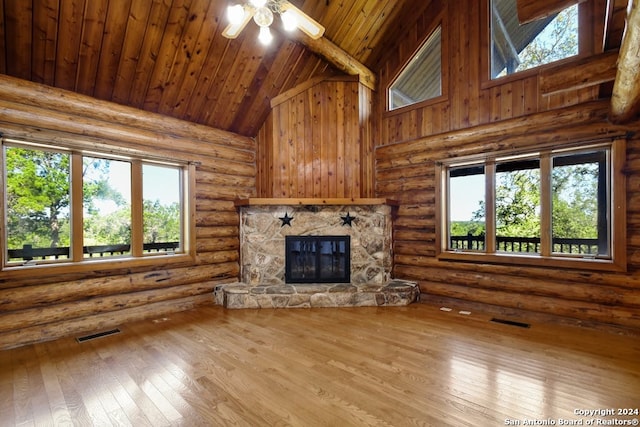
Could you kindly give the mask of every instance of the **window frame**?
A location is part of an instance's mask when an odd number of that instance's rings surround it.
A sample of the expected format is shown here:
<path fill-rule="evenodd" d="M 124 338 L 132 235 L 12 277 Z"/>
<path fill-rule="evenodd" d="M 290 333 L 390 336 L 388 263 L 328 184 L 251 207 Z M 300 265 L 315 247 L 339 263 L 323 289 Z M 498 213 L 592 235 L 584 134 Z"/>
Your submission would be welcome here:
<path fill-rule="evenodd" d="M 144 235 L 145 226 L 144 221 L 144 203 L 147 199 L 145 198 L 144 171 L 145 166 L 158 167 L 163 167 L 167 169 L 178 169 L 178 188 L 180 193 L 181 203 L 181 207 L 185 207 L 185 198 L 184 194 L 186 189 L 185 184 L 186 183 L 184 166 L 175 163 L 161 162 L 155 161 L 143 160 L 141 163 L 141 171 L 142 175 L 141 180 L 141 191 L 142 209 L 143 213 L 142 218 L 142 231 Z M 182 226 L 180 230 L 180 242 L 182 243 L 180 252 L 185 252 L 184 243 L 186 234 L 185 219 L 186 221 L 185 210 L 184 208 L 179 211 L 180 217 L 180 223 Z M 145 253 L 144 256 L 150 256 L 157 255 L 157 253 Z M 147 244 L 142 237 L 142 245 Z"/>
<path fill-rule="evenodd" d="M 426 36 L 418 43 L 416 47 L 404 62 L 402 62 L 396 72 L 391 76 L 385 88 L 385 109 L 384 107 L 385 116 L 391 116 L 402 113 L 406 111 L 439 103 L 448 99 L 449 86 L 448 79 L 448 66 L 449 68 L 448 56 L 444 53 L 448 51 L 448 31 L 447 20 L 445 19 L 446 13 L 446 7 L 436 18 L 426 33 Z M 414 58 L 428 41 L 438 28 L 440 29 L 441 49 L 441 74 L 440 79 L 441 89 L 441 93 L 438 97 L 431 98 L 412 104 L 407 105 L 394 109 L 390 109 L 390 88 L 402 73 L 410 64 Z"/>
<path fill-rule="evenodd" d="M 0 218 L 2 230 L 0 237 L 0 266 L 2 272 L 14 277 L 37 277 L 68 273 L 95 271 L 104 269 L 145 267 L 160 264 L 192 265 L 195 261 L 195 163 L 139 153 L 133 154 L 123 150 L 102 150 L 91 147 L 86 149 L 73 144 L 51 144 L 44 142 L 5 137 L 0 140 L 1 157 L 0 192 L 2 203 Z M 70 254 L 69 259 L 55 260 L 41 260 L 31 263 L 10 262 L 6 259 L 8 230 L 6 228 L 7 207 L 5 186 L 6 182 L 5 146 L 31 148 L 37 150 L 66 153 L 70 155 Z M 84 257 L 83 249 L 84 239 L 83 196 L 83 186 L 82 173 L 84 156 L 104 159 L 125 161 L 131 163 L 131 224 L 132 230 L 130 254 L 100 258 Z M 182 226 L 181 233 L 181 252 L 143 253 L 142 164 L 163 165 L 180 168 L 181 207 Z"/>
<path fill-rule="evenodd" d="M 417 51 L 412 55 L 411 59 L 394 78 L 389 85 L 387 92 L 388 103 L 387 107 L 389 111 L 393 111 L 425 102 L 441 97 L 443 92 L 442 83 L 443 78 L 442 65 L 442 26 L 437 26 L 430 34 Z M 399 87 L 395 88 L 393 87 L 401 81 L 401 78 L 405 84 L 405 78 L 412 80 L 417 79 L 421 81 L 425 81 L 433 79 L 437 81 L 437 93 L 432 96 L 428 95 L 422 99 L 413 100 L 413 96 L 417 97 L 418 93 L 411 93 L 401 92 Z M 438 67 L 439 75 L 435 73 L 418 73 L 415 67 L 420 67 L 425 64 L 427 59 L 434 59 L 429 62 L 435 62 L 437 57 L 439 61 Z M 397 93 L 401 93 L 407 97 L 403 100 L 406 104 L 394 108 L 394 103 L 397 102 L 397 98 L 403 98 Z M 435 52 L 436 48 L 438 52 Z"/>
<path fill-rule="evenodd" d="M 626 177 L 624 173 L 624 166 L 626 159 L 626 141 L 623 137 L 607 141 L 585 141 L 566 145 L 541 147 L 537 150 L 517 151 L 505 151 L 462 158 L 444 160 L 436 163 L 436 258 L 440 260 L 547 267 L 610 271 L 626 271 L 627 266 L 626 241 Z M 581 256 L 552 252 L 551 207 L 551 154 L 579 152 L 589 147 L 603 147 L 608 146 L 610 150 L 609 169 L 609 205 L 606 210 L 610 216 L 610 257 L 604 258 Z M 537 153 L 541 163 L 540 179 L 541 190 L 541 210 L 540 227 L 541 253 L 498 252 L 495 246 L 495 170 L 496 160 L 511 156 L 520 156 L 527 157 Z M 459 251 L 449 249 L 449 214 L 448 169 L 465 165 L 485 165 L 485 236 L 485 250 Z"/>
<path fill-rule="evenodd" d="M 578 54 L 570 57 L 537 66 L 500 77 L 491 78 L 491 46 L 492 42 L 491 25 L 492 16 L 491 9 L 491 0 L 483 0 L 481 10 L 481 29 L 484 40 L 481 50 L 481 56 L 480 61 L 482 69 L 482 77 L 481 88 L 486 89 L 538 75 L 541 71 L 564 64 L 569 64 L 602 50 L 601 48 L 595 48 L 601 44 L 598 41 L 598 31 L 595 31 L 596 26 L 593 20 L 594 2 L 588 1 L 583 1 L 578 3 Z"/>

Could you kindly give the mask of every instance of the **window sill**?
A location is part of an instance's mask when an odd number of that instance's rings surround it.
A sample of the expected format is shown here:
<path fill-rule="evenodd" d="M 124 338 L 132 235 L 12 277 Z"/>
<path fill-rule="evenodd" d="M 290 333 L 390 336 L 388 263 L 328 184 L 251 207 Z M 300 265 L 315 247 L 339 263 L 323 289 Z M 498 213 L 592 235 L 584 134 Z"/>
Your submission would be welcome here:
<path fill-rule="evenodd" d="M 460 252 L 446 251 L 437 255 L 438 260 L 509 265 L 514 265 L 549 268 L 556 268 L 582 270 L 612 272 L 626 272 L 626 264 L 617 263 L 612 260 L 608 259 L 573 257 L 562 257 L 558 256 L 544 257 L 533 254 L 488 254 L 477 252 Z"/>
<path fill-rule="evenodd" d="M 112 273 L 118 269 L 129 270 L 135 268 L 156 267 L 154 268 L 168 267 L 175 268 L 175 267 L 191 265 L 195 263 L 195 256 L 188 254 L 155 254 L 147 256 L 133 258 L 129 257 L 114 257 L 107 259 L 87 259 L 77 263 L 67 262 L 44 263 L 31 265 L 25 265 L 5 266 L 0 273 L 0 282 L 6 282 L 10 279 L 29 278 L 60 276 L 67 274 L 73 274 L 93 272 L 98 273 L 105 271 Z"/>
<path fill-rule="evenodd" d="M 575 63 L 588 57 L 588 55 L 582 54 L 579 54 L 545 64 L 503 76 L 494 78 L 484 79 L 481 83 L 481 89 L 485 90 L 505 84 L 511 83 L 533 77 L 537 77 L 547 71 L 556 67 L 571 67 Z"/>
<path fill-rule="evenodd" d="M 446 93 L 444 93 L 437 97 L 426 100 L 421 101 L 417 103 L 412 104 L 397 108 L 392 110 L 386 109 L 383 115 L 385 118 L 405 113 L 416 109 L 447 103 L 448 99 Z"/>

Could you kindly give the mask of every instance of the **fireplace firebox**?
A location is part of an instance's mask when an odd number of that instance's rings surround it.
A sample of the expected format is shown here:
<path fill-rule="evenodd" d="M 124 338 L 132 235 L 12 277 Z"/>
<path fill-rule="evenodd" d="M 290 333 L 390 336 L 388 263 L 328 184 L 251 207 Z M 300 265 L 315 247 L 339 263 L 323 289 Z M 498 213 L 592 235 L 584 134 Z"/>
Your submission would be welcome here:
<path fill-rule="evenodd" d="M 350 236 L 346 235 L 340 236 L 313 236 L 305 235 L 303 236 L 285 236 L 285 283 L 350 283 Z"/>

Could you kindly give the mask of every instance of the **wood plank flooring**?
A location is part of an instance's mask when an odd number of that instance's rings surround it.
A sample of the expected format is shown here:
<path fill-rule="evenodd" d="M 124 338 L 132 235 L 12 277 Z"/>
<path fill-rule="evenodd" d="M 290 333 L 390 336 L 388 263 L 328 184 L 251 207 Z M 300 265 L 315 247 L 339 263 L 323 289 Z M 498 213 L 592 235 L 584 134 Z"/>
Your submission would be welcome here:
<path fill-rule="evenodd" d="M 227 310 L 217 306 L 208 306 L 160 318 L 120 326 L 121 333 L 81 343 L 72 337 L 0 352 L 0 425 L 5 426 L 227 426 L 479 426 L 526 425 L 526 421 L 562 424 L 561 419 L 578 422 L 640 419 L 640 416 L 585 415 L 576 411 L 640 407 L 640 340 L 633 336 L 554 325 L 533 324 L 527 329 L 492 322 L 483 314 L 464 315 L 427 304 L 415 304 L 408 307 L 264 310 Z"/>

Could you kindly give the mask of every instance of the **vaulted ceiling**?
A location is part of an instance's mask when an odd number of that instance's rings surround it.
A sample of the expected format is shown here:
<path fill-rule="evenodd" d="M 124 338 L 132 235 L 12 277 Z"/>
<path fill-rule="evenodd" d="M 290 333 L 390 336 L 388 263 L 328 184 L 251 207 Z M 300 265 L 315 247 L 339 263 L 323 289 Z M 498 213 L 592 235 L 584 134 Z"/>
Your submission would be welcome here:
<path fill-rule="evenodd" d="M 283 32 L 277 18 L 273 25 L 274 41 L 266 47 L 257 42 L 258 27 L 251 21 L 237 39 L 229 40 L 221 35 L 227 23 L 226 9 L 229 4 L 241 3 L 246 0 L 0 0 L 0 73 L 64 89 L 129 106 L 254 137 L 269 113 L 272 98 L 316 76 L 341 74 L 344 70 L 331 55 L 317 54 L 328 44 L 334 54 L 338 50 L 351 66 L 355 62 L 376 72 L 380 61 L 405 31 L 431 7 L 437 15 L 433 0 L 289 0 L 327 29 L 320 45 L 304 36 Z M 618 40 L 624 24 L 625 11 L 628 0 L 607 0 L 607 40 Z M 614 49 L 619 43 L 606 46 Z"/>
<path fill-rule="evenodd" d="M 279 22 L 273 23 L 274 41 L 266 48 L 257 41 L 258 27 L 251 22 L 236 40 L 223 38 L 222 31 L 227 24 L 226 7 L 232 0 L 0 0 L 0 73 L 68 90 L 98 98 L 254 137 L 268 115 L 270 99 L 315 76 L 343 73 L 289 34 L 279 29 Z M 385 50 L 385 41 L 391 40 L 407 21 L 415 18 L 430 3 L 408 0 L 291 0 L 295 5 L 326 27 L 325 39 L 365 66 L 374 68 Z"/>

